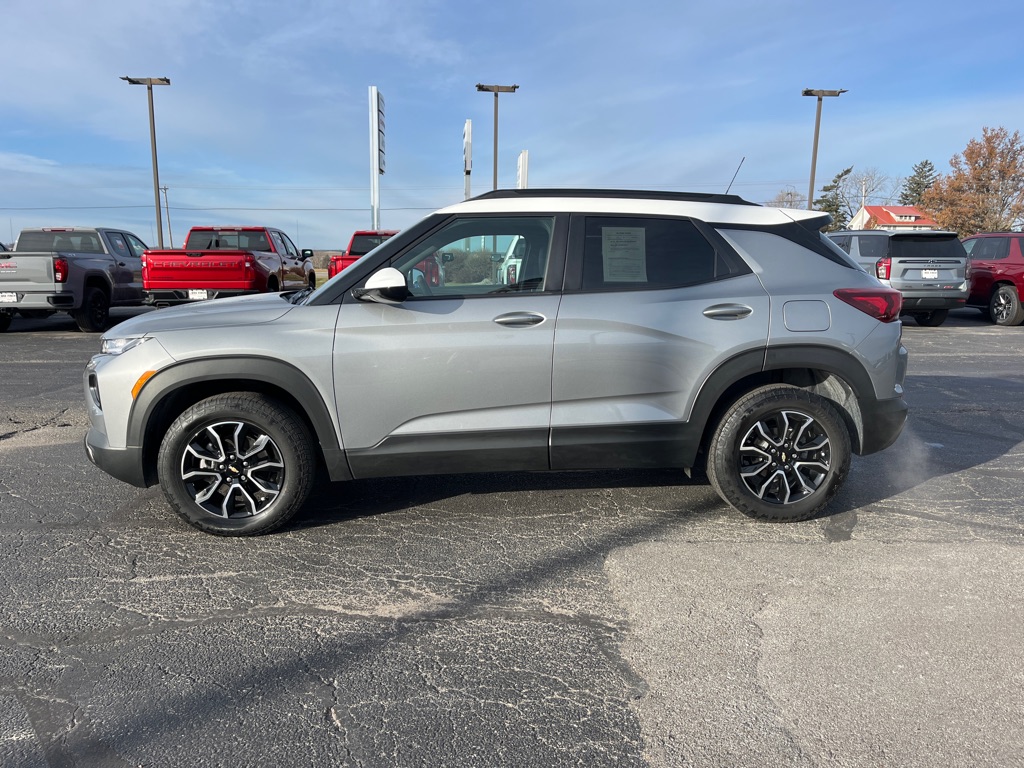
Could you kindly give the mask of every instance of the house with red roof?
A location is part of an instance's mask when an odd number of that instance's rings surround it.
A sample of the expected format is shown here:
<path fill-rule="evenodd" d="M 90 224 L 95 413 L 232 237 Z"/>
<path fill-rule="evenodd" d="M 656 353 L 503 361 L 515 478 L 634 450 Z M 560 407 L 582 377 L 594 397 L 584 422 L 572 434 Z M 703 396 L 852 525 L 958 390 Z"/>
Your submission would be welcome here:
<path fill-rule="evenodd" d="M 862 229 L 880 229 L 892 231 L 923 230 L 939 229 L 938 224 L 927 215 L 914 206 L 882 205 L 863 206 L 849 222 L 849 229 L 857 230 Z"/>

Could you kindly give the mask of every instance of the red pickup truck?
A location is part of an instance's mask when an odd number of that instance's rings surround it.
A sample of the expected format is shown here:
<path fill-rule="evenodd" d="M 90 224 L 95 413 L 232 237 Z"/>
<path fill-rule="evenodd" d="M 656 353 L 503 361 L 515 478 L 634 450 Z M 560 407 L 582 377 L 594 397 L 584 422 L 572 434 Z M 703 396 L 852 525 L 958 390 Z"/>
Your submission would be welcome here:
<path fill-rule="evenodd" d="M 193 227 L 188 235 L 183 249 L 146 250 L 142 255 L 142 278 L 147 304 L 161 306 L 225 296 L 315 288 L 316 282 L 311 250 L 299 251 L 283 231 L 268 227 Z"/>
<path fill-rule="evenodd" d="M 350 265 L 389 238 L 397 234 L 398 230 L 360 230 L 353 233 L 347 248 L 342 254 L 331 256 L 328 265 L 328 278 L 332 277 Z"/>

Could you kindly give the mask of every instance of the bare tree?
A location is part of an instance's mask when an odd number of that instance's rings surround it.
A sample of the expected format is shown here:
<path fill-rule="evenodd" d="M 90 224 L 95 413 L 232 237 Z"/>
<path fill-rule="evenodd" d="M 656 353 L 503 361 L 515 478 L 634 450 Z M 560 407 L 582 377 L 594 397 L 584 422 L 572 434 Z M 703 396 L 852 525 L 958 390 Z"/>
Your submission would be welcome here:
<path fill-rule="evenodd" d="M 897 201 L 903 178 L 889 176 L 872 167 L 859 172 L 852 173 L 841 180 L 838 192 L 844 210 L 850 220 L 864 205 L 890 205 Z"/>
<path fill-rule="evenodd" d="M 799 192 L 792 186 L 787 186 L 781 190 L 771 199 L 764 204 L 771 207 L 789 208 L 794 209 L 802 209 L 806 207 L 807 200 L 806 196 Z"/>

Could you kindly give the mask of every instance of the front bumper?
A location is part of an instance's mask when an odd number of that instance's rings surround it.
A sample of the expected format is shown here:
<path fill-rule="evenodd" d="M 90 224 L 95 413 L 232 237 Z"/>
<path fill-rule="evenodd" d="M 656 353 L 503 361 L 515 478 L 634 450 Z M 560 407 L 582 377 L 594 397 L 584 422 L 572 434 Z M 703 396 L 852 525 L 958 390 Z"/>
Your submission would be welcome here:
<path fill-rule="evenodd" d="M 107 444 L 106 435 L 95 427 L 92 427 L 85 436 L 84 441 L 85 452 L 92 463 L 105 472 L 117 479 L 137 487 L 144 488 L 149 486 L 144 476 L 141 447 L 129 446 L 122 448 L 112 448 Z"/>

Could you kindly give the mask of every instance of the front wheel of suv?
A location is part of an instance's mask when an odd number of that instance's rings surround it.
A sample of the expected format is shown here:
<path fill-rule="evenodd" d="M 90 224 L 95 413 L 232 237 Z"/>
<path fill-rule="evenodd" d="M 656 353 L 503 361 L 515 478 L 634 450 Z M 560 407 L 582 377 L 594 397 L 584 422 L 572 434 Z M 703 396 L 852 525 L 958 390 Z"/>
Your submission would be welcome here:
<path fill-rule="evenodd" d="M 310 433 L 302 419 L 283 403 L 260 394 L 236 392 L 211 397 L 188 408 L 173 423 L 162 440 L 158 457 L 158 478 L 168 502 L 187 523 L 203 531 L 222 536 L 248 536 L 266 533 L 284 524 L 305 502 L 313 488 L 316 466 Z"/>
<path fill-rule="evenodd" d="M 708 449 L 707 472 L 711 484 L 723 499 L 740 512 L 758 519 L 785 522 L 805 520 L 814 516 L 832 499 L 844 482 L 850 466 L 851 444 L 848 427 L 834 406 L 824 398 L 790 385 L 769 385 L 755 390 L 742 397 L 727 410 L 713 433 Z"/>
<path fill-rule="evenodd" d="M 1000 285 L 992 295 L 989 304 L 988 316 L 994 324 L 1002 326 L 1016 326 L 1024 322 L 1024 311 L 1016 287 L 1009 285 Z"/>

